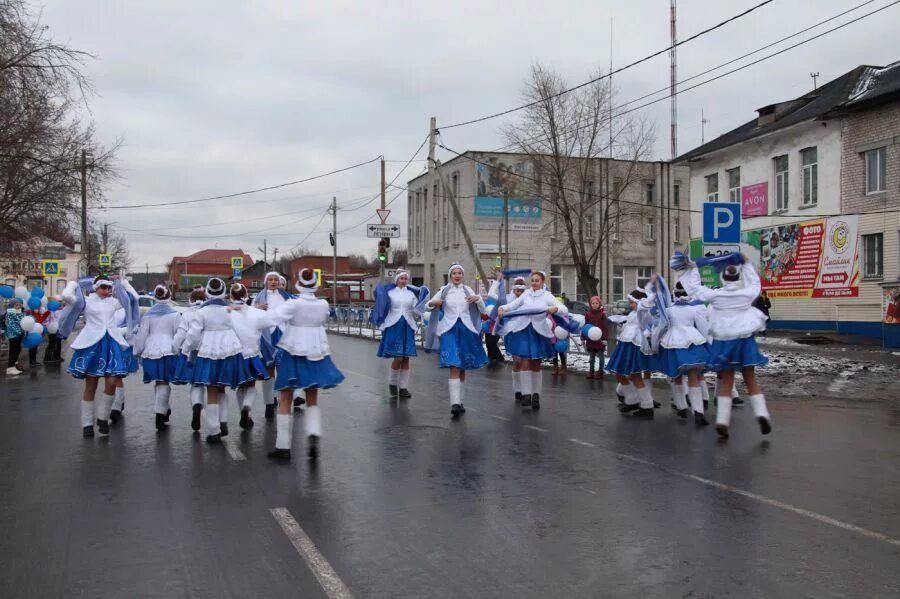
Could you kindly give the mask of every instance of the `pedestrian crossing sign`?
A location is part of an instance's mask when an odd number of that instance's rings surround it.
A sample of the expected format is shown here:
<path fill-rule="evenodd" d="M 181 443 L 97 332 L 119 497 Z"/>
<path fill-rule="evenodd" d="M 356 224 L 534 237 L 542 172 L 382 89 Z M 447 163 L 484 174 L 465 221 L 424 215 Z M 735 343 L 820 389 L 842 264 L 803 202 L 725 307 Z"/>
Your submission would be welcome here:
<path fill-rule="evenodd" d="M 322 284 L 322 269 L 317 267 L 314 271 L 316 278 L 317 283 L 321 288 Z"/>
<path fill-rule="evenodd" d="M 111 260 L 111 254 L 99 254 L 98 258 L 99 266 L 103 267 L 107 267 L 111 265 L 112 261 Z"/>
<path fill-rule="evenodd" d="M 41 262 L 42 272 L 44 276 L 59 276 L 60 272 L 60 260 L 42 260 Z"/>
<path fill-rule="evenodd" d="M 231 257 L 231 268 L 234 270 L 240 269 L 241 271 L 243 268 L 243 257 Z"/>

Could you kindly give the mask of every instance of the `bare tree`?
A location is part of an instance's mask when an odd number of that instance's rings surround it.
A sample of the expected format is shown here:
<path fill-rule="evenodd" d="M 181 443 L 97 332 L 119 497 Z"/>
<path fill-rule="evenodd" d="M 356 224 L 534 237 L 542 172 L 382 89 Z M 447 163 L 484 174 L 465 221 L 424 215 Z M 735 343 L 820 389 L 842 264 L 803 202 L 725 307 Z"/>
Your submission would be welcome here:
<path fill-rule="evenodd" d="M 376 259 L 360 254 L 350 253 L 348 256 L 349 263 L 351 267 L 362 268 L 368 268 L 377 267 L 378 264 Z"/>
<path fill-rule="evenodd" d="M 408 264 L 408 250 L 406 246 L 399 246 L 392 250 L 391 255 L 391 262 L 393 266 L 398 267 L 406 267 Z"/>
<path fill-rule="evenodd" d="M 623 221 L 641 215 L 643 207 L 618 200 L 640 177 L 639 162 L 647 158 L 654 141 L 653 127 L 634 114 L 616 116 L 613 104 L 613 90 L 599 68 L 591 77 L 593 82 L 567 93 L 568 84 L 559 73 L 536 63 L 524 87 L 522 98 L 527 105 L 520 121 L 505 127 L 502 132 L 510 147 L 525 155 L 533 166 L 534 177 L 518 177 L 519 183 L 535 197 L 541 198 L 543 208 L 551 218 L 546 220 L 563 243 L 563 253 L 574 265 L 580 285 L 588 295 L 596 294 L 602 273 L 598 268 L 602 249 Z M 600 186 L 601 168 L 610 169 L 610 162 L 600 160 L 612 156 L 615 184 Z"/>
<path fill-rule="evenodd" d="M 115 175 L 112 163 L 118 143 L 111 148 L 102 147 L 96 140 L 92 125 L 81 121 L 79 112 L 93 88 L 83 72 L 84 63 L 93 56 L 52 41 L 47 28 L 40 24 L 40 15 L 30 12 L 24 0 L 0 0 L 0 242 L 21 240 L 36 234 L 48 234 L 61 226 L 77 229 L 75 220 L 80 202 L 82 151 L 88 156 L 87 178 L 89 199 L 95 205 L 101 202 L 103 185 Z"/>

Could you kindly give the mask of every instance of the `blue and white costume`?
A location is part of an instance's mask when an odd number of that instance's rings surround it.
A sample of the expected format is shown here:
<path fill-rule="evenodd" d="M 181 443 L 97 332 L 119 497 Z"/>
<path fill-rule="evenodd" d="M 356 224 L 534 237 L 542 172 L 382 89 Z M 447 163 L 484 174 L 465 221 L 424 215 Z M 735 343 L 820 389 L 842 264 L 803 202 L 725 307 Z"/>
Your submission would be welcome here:
<path fill-rule="evenodd" d="M 741 370 L 745 368 L 767 365 L 768 359 L 759 351 L 754 334 L 765 329 L 767 317 L 751 304 L 759 296 L 761 289 L 760 278 L 753 264 L 748 261 L 742 264 L 729 266 L 733 280 L 722 274 L 724 286 L 719 289 L 711 289 L 702 285 L 700 274 L 696 265 L 681 276 L 680 281 L 684 288 L 693 297 L 710 305 L 709 333 L 711 337 L 709 368 L 717 372 Z M 727 436 L 732 404 L 731 390 L 724 390 L 722 395 L 717 398 L 716 428 L 722 436 Z M 770 418 L 764 396 L 760 393 L 749 397 L 752 408 L 765 434 L 770 430 L 769 422 Z M 744 261 L 739 254 L 734 261 Z"/>
<path fill-rule="evenodd" d="M 700 387 L 687 387 L 683 378 L 690 370 L 697 370 L 701 378 L 710 356 L 707 342 L 708 326 L 708 309 L 701 303 L 693 302 L 688 298 L 681 298 L 665 309 L 667 326 L 659 342 L 659 350 L 656 361 L 657 370 L 671 379 L 672 397 L 680 416 L 686 417 L 687 411 L 686 395 L 690 396 L 694 412 L 702 415 L 704 411 Z M 680 384 L 674 380 L 683 377 Z"/>
<path fill-rule="evenodd" d="M 253 307 L 265 306 L 267 311 L 274 313 L 278 308 L 293 297 L 292 295 L 282 288 L 277 288 L 273 290 L 268 290 L 268 282 L 270 278 L 277 278 L 283 287 L 286 280 L 278 273 L 273 271 L 266 274 L 264 278 L 264 289 L 255 296 L 252 303 Z M 260 341 L 261 356 L 269 370 L 273 372 L 275 361 L 275 349 L 283 334 L 283 329 L 279 326 L 271 326 L 263 331 Z M 273 390 L 275 380 L 271 379 L 263 380 L 263 396 L 268 410 L 273 410 L 276 402 Z"/>
<path fill-rule="evenodd" d="M 513 391 L 516 399 L 521 401 L 522 395 L 522 380 L 524 376 L 530 376 L 527 371 L 521 371 L 522 365 L 520 358 L 513 356 L 513 360 L 514 364 L 512 372 Z M 527 288 L 524 277 L 518 276 L 513 281 L 512 291 L 515 297 L 519 297 Z M 499 302 L 499 297 L 501 285 L 499 279 L 492 282 L 487 296 Z M 504 335 L 504 347 L 506 352 L 510 353 L 510 344 L 509 335 Z"/>
<path fill-rule="evenodd" d="M 533 315 L 513 319 L 503 328 L 507 333 L 505 339 L 507 352 L 516 357 L 524 359 L 550 359 L 554 357 L 556 352 L 553 346 L 553 338 L 554 334 L 552 321 L 547 316 L 547 309 L 557 307 L 557 314 L 564 316 L 568 314 L 568 309 L 547 290 L 543 289 L 539 290 L 527 289 L 518 297 L 502 307 L 504 312 L 510 312 L 517 309 L 534 310 L 541 310 Z"/>
<path fill-rule="evenodd" d="M 645 290 L 647 297 L 642 299 L 637 299 L 629 294 L 628 299 L 637 305 L 637 309 L 632 310 L 627 316 L 618 336 L 616 346 L 607 363 L 606 370 L 617 375 L 628 376 L 650 370 L 652 366 L 650 357 L 641 350 L 644 339 L 641 323 L 642 314 L 650 310 L 653 306 L 654 296 Z"/>
<path fill-rule="evenodd" d="M 154 383 L 156 424 L 158 430 L 163 430 L 170 411 L 171 382 L 175 381 L 178 359 L 174 344 L 174 339 L 180 317 L 179 313 L 170 305 L 171 293 L 165 286 L 159 285 L 153 292 L 157 303 L 143 316 L 135 339 L 134 352 L 140 357 L 144 373 L 143 383 Z"/>
<path fill-rule="evenodd" d="M 375 304 L 370 319 L 382 332 L 382 338 L 377 353 L 378 357 L 393 359 L 389 373 L 389 388 L 391 392 L 405 398 L 412 397 L 408 390 L 410 374 L 409 363 L 402 359 L 416 356 L 416 334 L 418 325 L 415 319 L 415 313 L 424 316 L 425 307 L 429 294 L 428 288 L 397 284 L 402 277 L 409 278 L 409 272 L 399 269 L 394 276 L 394 283 L 378 285 L 375 290 Z"/>
<path fill-rule="evenodd" d="M 260 330 L 266 328 L 268 323 L 267 313 L 257 308 L 246 305 L 243 301 L 233 300 L 231 306 L 231 316 L 236 331 L 242 343 L 242 354 L 246 361 L 248 369 L 253 377 L 252 381 L 238 388 L 236 395 L 242 410 L 251 410 L 257 395 L 257 391 L 254 382 L 258 380 L 264 381 L 270 379 L 263 356 L 262 346 L 270 347 L 268 341 L 260 336 Z"/>
<path fill-rule="evenodd" d="M 198 384 L 191 384 L 193 364 L 190 354 L 184 351 L 184 343 L 191 325 L 199 318 L 199 310 L 203 303 L 202 301 L 197 301 L 183 312 L 179 320 L 173 340 L 173 349 L 177 355 L 175 375 L 172 383 L 177 385 L 190 384 L 190 399 L 192 406 L 202 406 L 204 387 Z"/>

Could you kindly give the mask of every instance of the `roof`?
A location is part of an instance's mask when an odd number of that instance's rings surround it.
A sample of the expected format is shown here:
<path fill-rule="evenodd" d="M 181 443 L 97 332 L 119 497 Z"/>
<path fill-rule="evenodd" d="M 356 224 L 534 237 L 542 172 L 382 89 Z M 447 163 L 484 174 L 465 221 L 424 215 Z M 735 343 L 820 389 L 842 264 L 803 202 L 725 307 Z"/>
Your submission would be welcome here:
<path fill-rule="evenodd" d="M 678 157 L 675 162 L 688 161 L 743 142 L 808 121 L 836 117 L 833 111 L 860 93 L 859 85 L 867 78 L 867 73 L 884 68 L 862 65 L 824 84 L 817 89 L 794 99 L 769 105 L 758 109 L 760 116 L 774 114 L 774 120 L 760 126 L 758 117 Z"/>
<path fill-rule="evenodd" d="M 865 66 L 848 99 L 838 107 L 835 113 L 863 108 L 889 101 L 900 97 L 900 60 L 884 67 Z"/>
<path fill-rule="evenodd" d="M 171 261 L 180 263 L 187 262 L 199 262 L 211 264 L 230 264 L 230 258 L 239 256 L 243 257 L 245 263 L 252 263 L 253 261 L 251 256 L 240 249 L 204 249 L 185 257 L 181 256 L 174 257 Z"/>

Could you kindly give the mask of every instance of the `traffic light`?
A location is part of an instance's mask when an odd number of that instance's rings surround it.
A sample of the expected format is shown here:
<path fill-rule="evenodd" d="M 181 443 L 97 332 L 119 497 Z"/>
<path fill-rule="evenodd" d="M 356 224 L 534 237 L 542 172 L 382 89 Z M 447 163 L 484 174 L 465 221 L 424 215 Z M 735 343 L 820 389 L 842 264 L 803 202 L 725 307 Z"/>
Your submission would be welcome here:
<path fill-rule="evenodd" d="M 388 238 L 381 238 L 378 245 L 378 259 L 380 263 L 385 264 L 387 261 L 387 251 L 390 242 Z"/>

